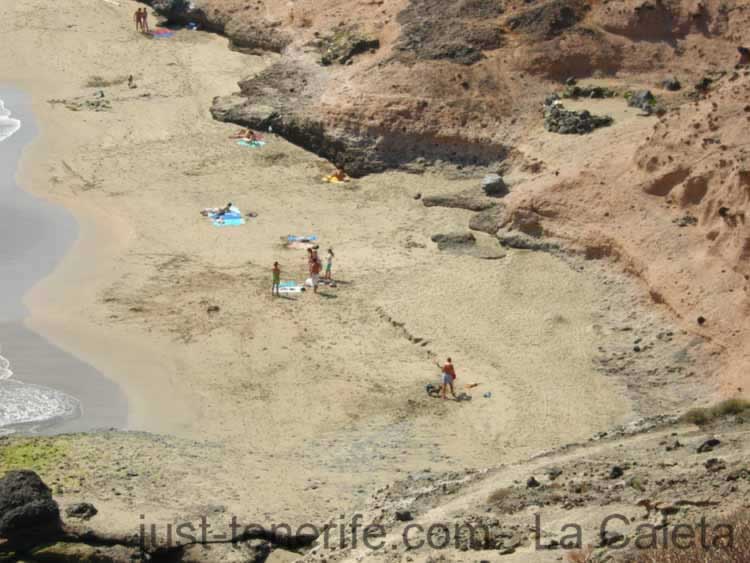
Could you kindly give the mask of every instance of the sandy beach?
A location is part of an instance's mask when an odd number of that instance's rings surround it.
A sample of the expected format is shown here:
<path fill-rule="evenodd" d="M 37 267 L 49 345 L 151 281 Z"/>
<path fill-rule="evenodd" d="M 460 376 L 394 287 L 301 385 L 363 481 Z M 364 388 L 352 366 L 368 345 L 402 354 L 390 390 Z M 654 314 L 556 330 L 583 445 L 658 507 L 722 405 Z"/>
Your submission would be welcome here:
<path fill-rule="evenodd" d="M 194 502 L 218 499 L 233 510 L 292 518 L 328 515 L 361 502 L 366 488 L 381 486 L 406 471 L 504 464 L 564 443 L 586 440 L 598 432 L 681 402 L 691 392 L 658 397 L 634 394 L 621 379 L 601 375 L 598 359 L 632 347 L 631 327 L 654 336 L 670 324 L 661 312 L 646 309 L 643 289 L 600 264 L 565 261 L 549 254 L 508 250 L 502 259 L 488 260 L 443 252 L 429 239 L 433 234 L 466 231 L 469 211 L 424 206 L 415 196 L 441 195 L 478 187 L 478 178 L 457 174 L 386 172 L 338 186 L 321 182 L 331 165 L 269 133 L 264 148 L 243 148 L 229 138 L 237 129 L 210 119 L 211 99 L 237 90 L 236 81 L 259 72 L 274 59 L 228 50 L 226 38 L 182 29 L 172 37 L 156 40 L 137 34 L 130 18 L 137 4 L 128 1 L 72 0 L 52 6 L 42 0 L 6 0 L 0 7 L 0 33 L 5 37 L 0 77 L 31 95 L 40 133 L 23 156 L 18 182 L 33 194 L 66 207 L 79 221 L 79 237 L 59 267 L 28 295 L 29 327 L 113 380 L 122 390 L 129 406 L 127 428 L 196 441 L 195 459 L 169 458 L 172 469 L 186 463 L 211 469 L 211 474 L 191 475 L 187 484 L 204 487 Z M 280 240 L 290 234 L 318 235 L 322 251 L 334 248 L 336 287 L 283 300 L 270 297 L 271 267 L 278 260 L 284 280 L 305 280 L 306 252 L 284 248 Z M 179 502 L 170 491 L 158 491 L 148 505 L 139 504 L 144 489 L 116 497 L 104 490 L 98 500 L 121 514 L 121 528 L 133 527 L 133 510 L 172 515 Z M 436 364 L 451 355 L 458 373 L 457 389 L 472 398 L 458 403 L 427 397 L 424 385 L 439 383 Z M 217 228 L 198 211 L 228 202 L 258 214 L 242 226 Z M 477 233 L 481 244 L 498 245 L 495 240 Z M 677 338 L 671 353 L 685 344 Z"/>

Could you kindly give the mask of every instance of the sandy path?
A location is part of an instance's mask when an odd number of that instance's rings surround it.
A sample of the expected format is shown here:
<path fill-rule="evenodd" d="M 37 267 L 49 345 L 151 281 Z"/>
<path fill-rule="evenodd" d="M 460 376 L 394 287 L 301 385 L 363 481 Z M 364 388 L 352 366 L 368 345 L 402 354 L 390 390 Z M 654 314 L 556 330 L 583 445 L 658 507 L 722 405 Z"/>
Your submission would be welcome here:
<path fill-rule="evenodd" d="M 497 463 L 563 442 L 579 440 L 633 415 L 620 384 L 597 374 L 592 361 L 605 336 L 594 328 L 613 290 L 550 256 L 515 252 L 497 262 L 441 254 L 429 240 L 432 233 L 465 229 L 468 212 L 425 207 L 412 196 L 476 187 L 477 179 L 448 181 L 436 175 L 384 174 L 341 187 L 320 183 L 326 164 L 271 135 L 263 150 L 243 149 L 227 139 L 234 129 L 209 118 L 211 97 L 233 91 L 237 79 L 264 68 L 265 60 L 228 51 L 222 38 L 185 31 L 160 42 L 138 36 L 129 26 L 134 3 L 73 0 L 51 7 L 44 1 L 8 0 L 0 8 L 1 31 L 10 50 L 0 63 L 0 74 L 33 94 L 43 134 L 24 159 L 22 184 L 71 208 L 82 224 L 81 238 L 71 255 L 30 297 L 34 327 L 119 382 L 131 405 L 130 427 L 209 440 L 224 447 L 218 462 L 229 475 L 214 481 L 217 495 L 228 494 L 238 506 L 261 500 L 265 509 L 293 515 L 308 512 L 311 498 L 329 508 L 358 502 L 367 488 L 406 470 Z M 280 260 L 286 277 L 301 280 L 305 269 L 304 252 L 284 250 L 278 242 L 285 234 L 313 232 L 335 248 L 338 289 L 293 300 L 271 300 L 269 267 Z M 480 382 L 471 402 L 447 404 L 424 396 L 424 384 L 438 380 L 434 360 L 453 355 L 462 383 Z M 198 214 L 198 209 L 230 200 L 260 215 L 241 228 L 217 229 Z M 90 96 L 103 89 L 112 111 L 72 111 L 46 100 Z M 100 88 L 84 87 L 94 74 L 109 80 L 133 73 L 138 89 L 121 84 Z M 312 495 L 299 495 L 309 477 L 322 481 Z M 230 476 L 255 471 L 260 482 L 235 482 Z M 403 331 L 430 341 L 425 347 L 410 342 Z"/>

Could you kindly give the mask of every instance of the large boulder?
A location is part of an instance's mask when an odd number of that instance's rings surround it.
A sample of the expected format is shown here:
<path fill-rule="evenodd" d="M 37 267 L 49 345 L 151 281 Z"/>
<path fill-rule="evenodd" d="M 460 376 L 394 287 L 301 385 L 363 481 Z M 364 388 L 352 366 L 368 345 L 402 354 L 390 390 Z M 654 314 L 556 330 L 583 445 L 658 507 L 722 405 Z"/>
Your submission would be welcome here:
<path fill-rule="evenodd" d="M 453 232 L 455 233 L 436 234 L 431 237 L 431 240 L 437 244 L 438 248 L 442 250 L 450 247 L 468 245 L 473 245 L 477 242 L 475 236 L 469 232 Z"/>
<path fill-rule="evenodd" d="M 469 228 L 473 230 L 487 233 L 491 235 L 496 234 L 498 230 L 506 224 L 509 220 L 507 211 L 504 205 L 500 204 L 477 213 L 470 219 Z"/>
<path fill-rule="evenodd" d="M 9 471 L 0 481 L 0 537 L 6 539 L 11 547 L 28 547 L 51 540 L 58 536 L 62 527 L 58 505 L 53 499 L 50 490 L 35 472 L 26 470 Z"/>
<path fill-rule="evenodd" d="M 494 197 L 502 197 L 508 194 L 508 188 L 502 177 L 498 174 L 487 174 L 482 181 L 482 189 L 487 196 Z"/>
<path fill-rule="evenodd" d="M 425 207 L 439 207 L 456 208 L 474 211 L 482 211 L 494 207 L 496 202 L 472 192 L 463 192 L 454 194 L 431 196 L 423 197 L 422 202 Z"/>
<path fill-rule="evenodd" d="M 70 518 L 74 518 L 83 520 L 87 520 L 95 516 L 98 512 L 94 505 L 90 503 L 83 502 L 73 504 L 67 507 L 65 511 L 66 516 Z"/>

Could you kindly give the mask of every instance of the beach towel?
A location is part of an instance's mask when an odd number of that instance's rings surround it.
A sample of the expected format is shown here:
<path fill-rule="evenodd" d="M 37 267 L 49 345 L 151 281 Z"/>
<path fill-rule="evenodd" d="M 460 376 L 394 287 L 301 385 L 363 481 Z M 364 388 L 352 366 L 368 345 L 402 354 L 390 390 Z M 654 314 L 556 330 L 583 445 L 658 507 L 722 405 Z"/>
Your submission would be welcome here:
<path fill-rule="evenodd" d="M 221 217 L 219 217 L 214 213 L 209 213 L 208 217 L 212 219 L 213 224 L 218 227 L 231 226 L 236 226 L 245 224 L 245 220 L 242 215 L 241 211 L 236 206 L 232 206 L 229 211 Z"/>
<path fill-rule="evenodd" d="M 213 225 L 217 227 L 235 226 L 244 225 L 245 223 L 245 219 L 241 217 L 229 217 L 228 219 L 226 215 L 222 218 L 216 219 L 213 220 Z"/>
<path fill-rule="evenodd" d="M 292 235 L 287 235 L 287 242 L 313 242 L 317 241 L 317 235 L 302 236 Z"/>
<path fill-rule="evenodd" d="M 265 141 L 252 141 L 240 140 L 236 142 L 240 146 L 251 148 L 260 148 L 264 146 L 266 144 Z"/>
<path fill-rule="evenodd" d="M 168 29 L 162 28 L 156 28 L 150 32 L 152 37 L 157 39 L 162 38 L 168 38 L 174 36 L 174 31 Z"/>
<path fill-rule="evenodd" d="M 293 281 L 284 281 L 279 284 L 279 294 L 290 294 L 301 293 L 305 291 L 305 288 L 301 285 Z"/>
<path fill-rule="evenodd" d="M 339 179 L 332 175 L 327 176 L 322 178 L 323 182 L 331 183 L 339 183 L 348 182 L 349 178 L 347 177 L 342 180 Z"/>

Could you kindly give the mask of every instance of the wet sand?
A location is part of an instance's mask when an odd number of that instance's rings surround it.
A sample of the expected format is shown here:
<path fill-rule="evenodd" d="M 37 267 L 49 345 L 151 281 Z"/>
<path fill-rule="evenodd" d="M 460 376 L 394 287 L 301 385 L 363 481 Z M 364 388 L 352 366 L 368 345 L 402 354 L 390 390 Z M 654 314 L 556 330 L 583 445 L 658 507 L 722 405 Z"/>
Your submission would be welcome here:
<path fill-rule="evenodd" d="M 22 425 L 16 429 L 50 432 L 81 431 L 97 428 L 124 427 L 127 421 L 127 409 L 125 397 L 117 386 L 92 367 L 67 353 L 23 325 L 28 312 L 23 302 L 26 293 L 45 276 L 49 275 L 71 247 L 79 234 L 75 220 L 63 207 L 45 201 L 21 189 L 15 182 L 17 164 L 25 147 L 32 141 L 37 132 L 29 97 L 16 90 L 0 87 L 0 98 L 22 124 L 21 129 L 0 144 L 0 170 L 4 171 L 0 181 L 0 242 L 0 344 L 4 355 L 10 362 L 13 373 L 12 382 L 45 386 L 65 393 L 80 402 L 80 412 L 72 418 Z"/>

